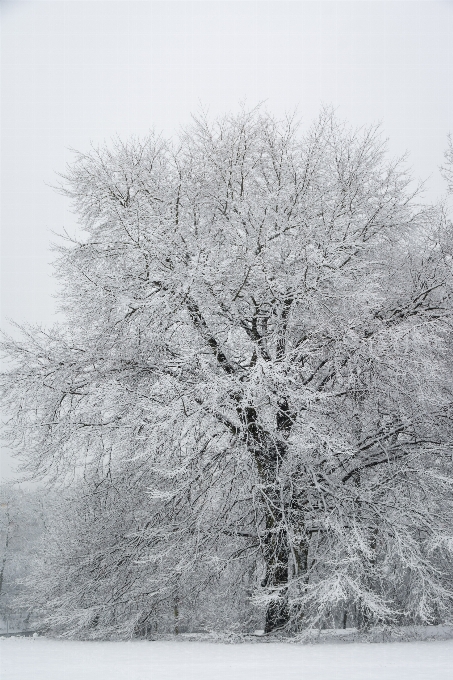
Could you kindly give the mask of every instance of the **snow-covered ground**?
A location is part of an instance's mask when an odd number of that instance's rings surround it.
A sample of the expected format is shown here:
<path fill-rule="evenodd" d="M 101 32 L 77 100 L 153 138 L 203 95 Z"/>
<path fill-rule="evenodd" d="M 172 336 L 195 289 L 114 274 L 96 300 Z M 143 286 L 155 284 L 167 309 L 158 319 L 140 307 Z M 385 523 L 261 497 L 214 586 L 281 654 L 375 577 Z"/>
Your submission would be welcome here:
<path fill-rule="evenodd" d="M 183 641 L 82 642 L 25 638 L 9 638 L 0 640 L 0 680 L 294 680 L 451 680 L 453 676 L 453 641 L 402 642 L 378 644 L 351 643 L 347 644 L 295 645 L 282 643 L 260 644 L 219 644 Z"/>

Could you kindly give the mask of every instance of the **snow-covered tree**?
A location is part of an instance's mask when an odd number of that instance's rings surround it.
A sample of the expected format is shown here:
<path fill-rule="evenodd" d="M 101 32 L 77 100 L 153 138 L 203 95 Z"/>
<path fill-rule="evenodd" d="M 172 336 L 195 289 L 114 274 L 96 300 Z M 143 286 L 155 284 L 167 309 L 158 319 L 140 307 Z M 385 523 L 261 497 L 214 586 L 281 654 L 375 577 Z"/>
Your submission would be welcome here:
<path fill-rule="evenodd" d="M 155 135 L 79 154 L 65 176 L 62 191 L 71 198 L 85 236 L 62 247 L 57 269 L 66 324 L 51 330 L 25 329 L 24 341 L 7 340 L 4 345 L 13 367 L 4 377 L 4 401 L 11 413 L 10 442 L 24 453 L 30 473 L 52 479 L 141 477 L 127 491 L 142 510 L 134 529 L 129 523 L 121 559 L 98 573 L 110 580 L 122 558 L 146 564 L 148 610 L 164 596 L 177 597 L 179 580 L 222 568 L 255 575 L 254 603 L 265 608 L 265 631 L 313 625 L 354 609 L 364 625 L 380 620 L 429 620 L 442 615 L 451 601 L 452 500 L 451 417 L 451 266 L 442 245 L 443 212 L 420 205 L 400 162 L 389 162 L 376 128 L 352 131 L 326 110 L 305 135 L 296 124 L 252 111 L 210 123 L 201 117 L 172 144 Z M 132 603 L 141 584 L 127 582 L 122 593 Z"/>
<path fill-rule="evenodd" d="M 445 158 L 446 164 L 441 167 L 442 173 L 447 183 L 449 193 L 453 193 L 453 139 L 451 135 L 449 135 L 448 140 L 448 147 L 445 153 Z"/>
<path fill-rule="evenodd" d="M 201 532 L 193 533 L 192 554 L 188 555 L 188 541 L 170 541 L 163 547 L 162 540 L 171 518 L 174 531 L 179 530 L 183 535 L 187 519 L 176 507 L 170 518 L 163 503 L 157 509 L 155 498 L 148 496 L 152 483 L 148 471 L 141 466 L 134 471 L 125 469 L 102 479 L 93 477 L 53 499 L 51 512 L 38 554 L 39 559 L 29 574 L 27 592 L 23 599 L 31 603 L 40 629 L 67 636 L 81 636 L 88 638 L 147 636 L 156 633 L 193 631 L 204 627 L 220 631 L 256 628 L 260 624 L 255 610 L 255 625 L 248 596 L 255 583 L 253 562 L 247 554 L 250 575 L 240 559 L 241 549 L 236 556 L 231 554 L 231 537 L 224 528 L 224 544 L 228 544 L 228 550 L 214 537 L 211 541 L 210 560 L 207 555 L 207 546 L 203 546 Z M 156 536 L 161 538 L 160 552 L 155 551 Z"/>
<path fill-rule="evenodd" d="M 26 628 L 30 621 L 31 609 L 29 598 L 21 599 L 24 589 L 24 581 L 31 571 L 40 536 L 44 529 L 43 513 L 40 495 L 36 492 L 26 492 L 9 483 L 2 483 L 0 487 L 0 617 L 3 623 L 13 628 Z"/>

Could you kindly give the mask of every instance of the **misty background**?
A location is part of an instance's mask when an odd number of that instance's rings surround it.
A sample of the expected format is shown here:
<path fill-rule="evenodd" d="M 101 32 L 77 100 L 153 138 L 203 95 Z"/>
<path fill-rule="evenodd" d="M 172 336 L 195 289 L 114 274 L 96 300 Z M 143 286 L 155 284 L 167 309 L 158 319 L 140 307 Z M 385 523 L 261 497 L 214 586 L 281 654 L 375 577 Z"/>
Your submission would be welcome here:
<path fill-rule="evenodd" d="M 71 149 L 85 151 L 116 136 L 146 135 L 151 127 L 168 136 L 190 121 L 190 115 L 203 107 L 212 117 L 237 109 L 241 102 L 251 107 L 261 103 L 277 116 L 296 110 L 305 127 L 318 115 L 322 103 L 335 106 L 339 117 L 356 126 L 381 121 L 392 157 L 409 152 L 408 164 L 415 179 L 426 180 L 425 197 L 428 202 L 443 199 L 446 187 L 439 171 L 449 132 L 453 132 L 453 2 L 380 2 L 376 1 L 280 2 L 171 2 L 84 0 L 2 0 L 1 11 L 1 328 L 16 334 L 9 320 L 50 326 L 58 320 L 55 297 L 57 283 L 52 277 L 52 246 L 64 229 L 75 234 L 78 228 L 68 202 L 51 188 L 73 157 Z M 7 451 L 2 452 L 1 479 L 14 478 L 14 465 Z"/>

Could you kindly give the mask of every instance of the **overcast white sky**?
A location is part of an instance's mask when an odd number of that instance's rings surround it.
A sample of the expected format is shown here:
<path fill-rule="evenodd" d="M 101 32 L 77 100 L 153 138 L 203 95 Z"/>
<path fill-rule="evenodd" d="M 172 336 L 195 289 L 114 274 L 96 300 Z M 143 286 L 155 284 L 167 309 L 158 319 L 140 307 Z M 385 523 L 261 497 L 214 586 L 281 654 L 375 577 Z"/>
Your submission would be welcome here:
<path fill-rule="evenodd" d="M 324 103 L 335 105 L 340 116 L 358 125 L 381 121 L 393 156 L 410 151 L 409 163 L 416 178 L 428 178 L 426 200 L 437 200 L 446 189 L 439 172 L 449 132 L 453 132 L 453 2 L 431 0 L 417 1 L 228 1 L 38 0 L 2 0 L 1 131 L 1 306 L 2 328 L 8 330 L 8 318 L 47 325 L 55 322 L 55 284 L 51 277 L 51 231 L 76 230 L 76 219 L 69 213 L 67 202 L 48 186 L 71 159 L 70 148 L 82 150 L 117 135 L 145 134 L 153 126 L 169 135 L 188 120 L 201 104 L 215 114 L 234 110 L 244 98 L 251 107 L 264 100 L 268 109 L 278 115 L 297 107 L 302 120 L 308 125 Z M 9 463 L 4 462 L 3 476 L 9 476 Z"/>

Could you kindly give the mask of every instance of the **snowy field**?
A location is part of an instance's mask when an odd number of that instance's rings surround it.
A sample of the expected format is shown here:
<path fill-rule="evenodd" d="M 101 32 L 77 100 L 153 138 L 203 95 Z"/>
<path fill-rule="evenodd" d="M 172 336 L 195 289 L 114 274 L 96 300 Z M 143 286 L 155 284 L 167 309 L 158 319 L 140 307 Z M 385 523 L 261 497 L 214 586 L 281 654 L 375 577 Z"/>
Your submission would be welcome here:
<path fill-rule="evenodd" d="M 362 643 L 309 645 L 247 643 L 231 645 L 200 642 L 133 641 L 129 642 L 80 642 L 24 638 L 9 638 L 0 640 L 0 658 L 1 680 L 291 680 L 449 680 L 453 677 L 453 640 L 367 644 Z"/>

